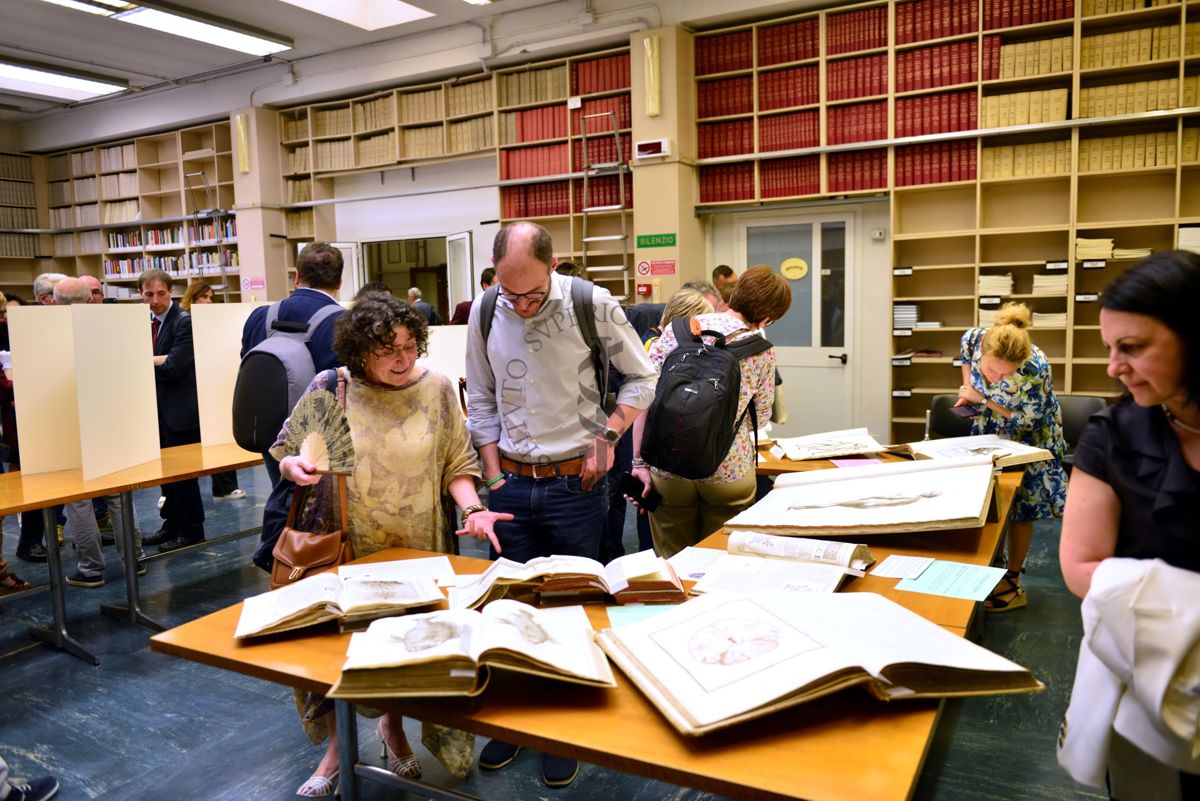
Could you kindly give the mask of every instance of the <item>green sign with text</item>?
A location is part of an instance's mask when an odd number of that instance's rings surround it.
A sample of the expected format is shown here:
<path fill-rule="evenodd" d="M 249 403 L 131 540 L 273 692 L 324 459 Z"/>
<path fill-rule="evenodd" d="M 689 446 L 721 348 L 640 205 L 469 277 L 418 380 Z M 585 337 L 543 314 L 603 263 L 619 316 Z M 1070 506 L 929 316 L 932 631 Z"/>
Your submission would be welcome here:
<path fill-rule="evenodd" d="M 662 234 L 638 235 L 636 247 L 641 248 L 666 247 L 672 247 L 676 245 L 677 239 L 675 233 Z"/>

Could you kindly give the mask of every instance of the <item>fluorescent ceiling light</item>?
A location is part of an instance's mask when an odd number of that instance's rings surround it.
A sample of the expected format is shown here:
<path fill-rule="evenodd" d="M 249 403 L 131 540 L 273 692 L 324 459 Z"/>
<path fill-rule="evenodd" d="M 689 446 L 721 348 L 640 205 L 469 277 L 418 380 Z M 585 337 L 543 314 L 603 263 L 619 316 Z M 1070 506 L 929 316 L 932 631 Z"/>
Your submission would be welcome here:
<path fill-rule="evenodd" d="M 469 4 L 479 6 L 487 5 L 491 4 L 494 0 L 463 0 Z"/>
<path fill-rule="evenodd" d="M 232 22 L 229 26 L 204 21 L 184 15 L 119 0 L 42 0 L 48 3 L 110 18 L 158 31 L 257 56 L 264 56 L 290 49 L 292 45 L 290 41 L 282 38 L 275 40 L 239 30 Z"/>
<path fill-rule="evenodd" d="M 400 0 L 281 0 L 286 3 L 320 15 L 325 16 L 362 29 L 371 31 L 391 27 L 434 16 L 434 13 L 416 7 Z"/>
<path fill-rule="evenodd" d="M 290 49 L 291 45 L 283 44 L 200 21 L 145 7 L 137 7 L 131 10 L 114 14 L 112 18 L 151 29 L 258 56 L 264 56 Z"/>
<path fill-rule="evenodd" d="M 122 85 L 107 83 L 16 65 L 0 63 L 0 90 L 51 97 L 73 101 L 79 101 L 123 91 L 128 87 Z"/>

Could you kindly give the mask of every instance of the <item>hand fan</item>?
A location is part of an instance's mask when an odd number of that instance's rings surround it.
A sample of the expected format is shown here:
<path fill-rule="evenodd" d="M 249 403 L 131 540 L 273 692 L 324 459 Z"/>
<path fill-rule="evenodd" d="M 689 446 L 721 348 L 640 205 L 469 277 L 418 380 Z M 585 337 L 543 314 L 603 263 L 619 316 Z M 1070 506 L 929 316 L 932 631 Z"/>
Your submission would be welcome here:
<path fill-rule="evenodd" d="M 334 393 L 322 390 L 313 392 L 301 399 L 293 410 L 289 419 L 285 447 L 287 455 L 299 455 L 314 465 L 318 474 L 351 474 L 354 466 L 354 449 L 351 433 L 343 410 Z"/>

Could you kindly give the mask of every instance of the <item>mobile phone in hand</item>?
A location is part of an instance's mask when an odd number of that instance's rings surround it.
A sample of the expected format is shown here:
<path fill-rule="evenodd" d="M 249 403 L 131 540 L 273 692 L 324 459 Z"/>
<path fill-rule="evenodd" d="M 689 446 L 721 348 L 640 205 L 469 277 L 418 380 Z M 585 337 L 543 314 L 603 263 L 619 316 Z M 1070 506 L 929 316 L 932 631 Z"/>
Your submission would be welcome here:
<path fill-rule="evenodd" d="M 951 413 L 963 418 L 972 418 L 977 416 L 981 413 L 981 409 L 975 405 L 968 404 L 968 405 L 950 407 Z"/>
<path fill-rule="evenodd" d="M 645 498 L 641 497 L 644 490 L 642 482 L 627 471 L 620 477 L 619 486 L 622 494 L 634 499 L 635 503 L 648 512 L 655 511 L 661 500 L 661 494 L 651 486 Z"/>

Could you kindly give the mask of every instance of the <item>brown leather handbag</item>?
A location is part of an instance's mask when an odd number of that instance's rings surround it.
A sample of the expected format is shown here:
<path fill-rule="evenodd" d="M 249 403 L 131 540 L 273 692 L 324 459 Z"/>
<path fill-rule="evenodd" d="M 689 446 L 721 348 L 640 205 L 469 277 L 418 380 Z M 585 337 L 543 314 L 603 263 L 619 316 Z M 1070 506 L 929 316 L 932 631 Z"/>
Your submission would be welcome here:
<path fill-rule="evenodd" d="M 348 517 L 346 475 L 335 475 L 336 480 L 340 521 L 340 528 L 330 533 L 322 534 L 300 530 L 295 527 L 303 493 L 299 487 L 294 492 L 285 526 L 272 552 L 274 560 L 269 587 L 274 590 L 309 576 L 329 571 L 354 559 L 347 522 Z"/>

